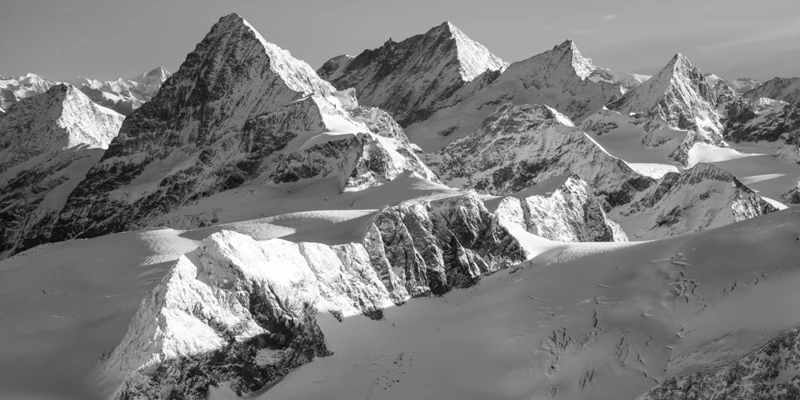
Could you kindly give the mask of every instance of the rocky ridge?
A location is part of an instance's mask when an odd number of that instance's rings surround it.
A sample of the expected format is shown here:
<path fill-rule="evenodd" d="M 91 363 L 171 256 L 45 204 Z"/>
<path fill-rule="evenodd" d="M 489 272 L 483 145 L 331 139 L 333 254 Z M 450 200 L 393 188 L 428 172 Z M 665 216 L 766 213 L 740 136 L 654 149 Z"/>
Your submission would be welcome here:
<path fill-rule="evenodd" d="M 444 182 L 450 185 L 461 186 L 497 195 L 517 192 L 539 183 L 551 177 L 574 174 L 589 184 L 609 208 L 629 202 L 636 193 L 650 186 L 654 181 L 637 173 L 623 161 L 608 154 L 584 132 L 574 126 L 566 116 L 547 106 L 541 105 L 519 105 L 505 104 L 483 121 L 481 128 L 465 138 L 453 142 L 428 161 Z"/>
<path fill-rule="evenodd" d="M 790 103 L 800 101 L 800 78 L 782 78 L 778 77 L 765 82 L 759 86 L 743 94 L 743 97 L 752 100 L 756 100 L 760 98 L 767 98 L 785 101 Z"/>
<path fill-rule="evenodd" d="M 427 151 L 439 150 L 445 145 L 472 132 L 480 126 L 480 121 L 495 111 L 500 105 L 508 102 L 519 105 L 528 104 L 543 104 L 555 109 L 575 121 L 580 121 L 600 109 L 606 104 L 622 96 L 623 85 L 606 70 L 596 67 L 589 58 L 583 57 L 572 40 L 567 40 L 552 49 L 522 61 L 514 62 L 491 84 L 455 105 L 438 111 L 428 119 L 408 127 L 407 132 L 412 141 Z"/>
<path fill-rule="evenodd" d="M 454 288 L 471 286 L 477 283 L 481 275 L 519 263 L 534 256 L 519 239 L 528 234 L 505 219 L 489 212 L 475 193 L 435 200 L 407 202 L 380 210 L 369 224 L 362 242 L 331 246 L 314 243 L 292 243 L 280 239 L 258 242 L 246 235 L 225 231 L 210 236 L 196 249 L 180 258 L 158 286 L 145 297 L 123 340 L 104 365 L 102 381 L 123 379 L 113 398 L 120 399 L 147 399 L 165 391 L 186 398 L 203 397 L 208 386 L 228 382 L 236 392 L 251 392 L 315 358 L 331 354 L 316 323 L 317 313 L 327 312 L 340 319 L 360 313 L 374 319 L 381 319 L 381 309 L 394 304 L 401 304 L 411 297 L 445 293 Z"/>
<path fill-rule="evenodd" d="M 687 234 L 746 220 L 778 210 L 727 171 L 710 164 L 699 163 L 681 173 L 669 172 L 647 191 L 642 193 L 629 204 L 611 212 L 611 217 L 622 223 L 624 229 L 627 222 L 636 221 L 631 225 L 637 227 L 625 230 L 629 237 L 641 240 L 656 239 Z"/>
<path fill-rule="evenodd" d="M 305 63 L 295 59 L 286 51 L 266 41 L 240 16 L 232 14 L 219 21 L 153 99 L 127 117 L 108 150 L 71 195 L 54 225 L 37 227 L 31 235 L 31 244 L 62 240 L 77 237 L 90 237 L 143 227 L 154 218 L 199 199 L 255 179 L 270 184 L 339 176 L 342 190 L 357 190 L 393 179 L 406 169 L 436 182 L 436 177 L 416 156 L 399 128 L 384 112 L 358 106 L 352 91 L 337 92 Z"/>
<path fill-rule="evenodd" d="M 794 328 L 774 338 L 748 354 L 732 362 L 689 375 L 669 377 L 638 399 L 642 400 L 705 398 L 769 399 L 784 400 L 800 398 L 800 376 L 796 374 L 800 367 L 800 328 Z"/>
<path fill-rule="evenodd" d="M 502 60 L 492 54 L 483 46 L 472 40 L 450 22 L 445 22 L 423 34 L 414 36 L 400 42 L 388 41 L 378 49 L 364 51 L 356 57 L 338 56 L 326 62 L 317 72 L 324 79 L 328 80 L 338 89 L 355 88 L 357 97 L 360 103 L 386 110 L 403 126 L 425 119 L 438 109 L 449 106 L 473 93 L 492 81 L 507 66 Z"/>
<path fill-rule="evenodd" d="M 4 222 L 0 228 L 0 254 L 29 246 L 24 241 L 27 234 L 35 225 L 55 219 L 71 191 L 77 186 L 91 166 L 101 157 L 111 140 L 116 136 L 124 117 L 112 111 L 93 104 L 90 99 L 73 86 L 62 84 L 51 87 L 47 92 L 23 99 L 0 119 L 0 217 Z"/>
<path fill-rule="evenodd" d="M 487 207 L 494 210 L 498 217 L 517 224 L 532 234 L 551 240 L 561 242 L 618 242 L 627 241 L 627 236 L 619 225 L 607 217 L 600 199 L 593 194 L 593 189 L 576 175 L 552 177 L 533 187 L 508 196 L 486 201 Z"/>

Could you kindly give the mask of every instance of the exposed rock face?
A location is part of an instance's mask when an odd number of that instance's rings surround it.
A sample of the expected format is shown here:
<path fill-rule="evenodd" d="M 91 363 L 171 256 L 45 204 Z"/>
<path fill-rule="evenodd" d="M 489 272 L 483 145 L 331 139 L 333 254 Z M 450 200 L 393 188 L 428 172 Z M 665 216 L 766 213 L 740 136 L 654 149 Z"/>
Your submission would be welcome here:
<path fill-rule="evenodd" d="M 112 138 L 116 136 L 123 119 L 121 115 L 93 104 L 89 99 L 74 87 L 61 84 L 53 87 L 46 92 L 20 101 L 0 121 L 0 220 L 4 221 L 0 226 L 0 253 L 28 246 L 22 242 L 37 226 L 52 223 L 72 190 L 76 187 L 89 169 L 102 155 Z"/>
<path fill-rule="evenodd" d="M 204 197 L 238 186 L 263 174 L 269 184 L 340 175 L 343 190 L 360 189 L 392 179 L 407 169 L 435 181 L 435 175 L 417 159 L 399 127 L 383 112 L 358 107 L 351 92 L 337 92 L 305 63 L 291 57 L 289 53 L 266 41 L 240 16 L 232 14 L 220 20 L 152 100 L 128 116 L 108 150 L 71 195 L 52 232 L 43 229 L 31 243 L 41 243 L 77 237 L 90 237 L 142 227 L 159 216 Z M 348 109 L 359 109 L 357 119 L 351 116 Z"/>
<path fill-rule="evenodd" d="M 625 230 L 629 237 L 639 239 L 655 239 L 686 234 L 726 225 L 778 210 L 728 172 L 710 164 L 699 163 L 681 173 L 670 172 L 665 175 L 651 189 L 637 197 L 634 202 L 613 212 L 612 217 L 626 225 L 624 221 L 636 221 L 635 225 L 642 228 L 635 230 L 631 229 Z"/>
<path fill-rule="evenodd" d="M 162 85 L 172 74 L 161 66 L 134 78 L 103 82 L 87 78 L 76 78 L 68 81 L 77 87 L 97 104 L 114 110 L 123 115 L 127 115 L 154 97 Z"/>
<path fill-rule="evenodd" d="M 430 202 L 410 202 L 386 208 L 380 211 L 371 230 L 373 237 L 367 237 L 372 242 L 367 248 L 375 248 L 378 236 L 383 244 L 385 256 L 393 270 L 382 271 L 382 276 L 393 282 L 400 282 L 410 295 L 442 294 L 454 287 L 471 286 L 481 274 L 516 264 L 526 259 L 528 255 L 503 225 L 486 208 L 481 200 L 474 193 Z"/>
<path fill-rule="evenodd" d="M 437 110 L 451 105 L 475 92 L 493 80 L 506 65 L 502 60 L 492 54 L 483 46 L 469 38 L 451 23 L 445 22 L 423 34 L 414 36 L 401 42 L 388 41 L 378 49 L 365 51 L 356 57 L 338 56 L 328 61 L 317 71 L 322 78 L 328 80 L 338 89 L 355 88 L 359 102 L 365 105 L 378 107 L 387 111 L 403 126 L 425 119 Z M 469 85 L 473 81 L 478 85 Z"/>
<path fill-rule="evenodd" d="M 671 160 L 683 165 L 689 165 L 688 151 L 698 142 L 721 146 L 727 146 L 722 139 L 722 127 L 717 109 L 716 95 L 699 69 L 691 65 L 688 59 L 678 53 L 660 72 L 637 87 L 629 91 L 622 97 L 606 106 L 608 110 L 602 110 L 591 117 L 582 125 L 589 133 L 602 134 L 613 124 L 619 126 L 621 117 L 626 120 L 622 124 L 632 126 L 642 137 L 642 143 L 645 148 L 652 149 L 671 143 L 674 135 L 668 132 L 675 129 L 688 131 L 680 144 L 671 151 L 669 156 Z"/>
<path fill-rule="evenodd" d="M 758 104 L 742 102 L 736 108 L 732 107 L 731 116 L 726 126 L 725 138 L 734 142 L 771 142 L 772 154 L 796 162 L 800 161 L 800 102 L 785 104 L 779 104 L 759 110 Z"/>
<path fill-rule="evenodd" d="M 721 129 L 714 107 L 713 93 L 700 70 L 692 65 L 688 59 L 681 54 L 677 54 L 661 71 L 638 87 L 625 94 L 622 98 L 608 105 L 609 109 L 625 113 L 642 113 L 651 118 L 658 118 L 676 127 L 684 129 L 706 129 L 711 130 L 719 134 Z"/>
<path fill-rule="evenodd" d="M 600 109 L 607 103 L 620 97 L 623 91 L 620 83 L 616 82 L 606 70 L 600 70 L 589 59 L 582 56 L 572 40 L 568 40 L 548 51 L 525 60 L 513 63 L 493 82 L 488 86 L 456 105 L 439 111 L 428 120 L 409 126 L 407 131 L 411 140 L 427 151 L 438 150 L 449 142 L 465 136 L 478 128 L 481 120 L 495 111 L 502 104 L 509 102 L 520 105 L 525 104 L 544 104 L 559 111 L 575 121 L 579 121 Z M 444 136 L 450 140 L 438 138 L 432 135 Z"/>
<path fill-rule="evenodd" d="M 795 328 L 780 335 L 741 358 L 725 365 L 688 375 L 668 378 L 639 398 L 641 400 L 691 399 L 783 399 L 787 400 L 800 398 L 800 377 L 797 373 L 800 368 L 800 328 Z"/>
<path fill-rule="evenodd" d="M 514 194 L 510 196 L 487 201 L 487 207 L 496 208 L 496 216 L 518 224 L 529 232 L 553 241 L 566 242 L 582 242 L 627 241 L 627 237 L 618 224 L 608 219 L 600 201 L 593 193 L 592 187 L 575 175 L 559 176 L 548 179 L 534 187 Z"/>
<path fill-rule="evenodd" d="M 314 358 L 331 354 L 315 321 L 318 312 L 329 312 L 338 318 L 359 314 L 381 319 L 381 308 L 404 302 L 411 296 L 445 293 L 455 287 L 474 285 L 482 274 L 522 262 L 532 256 L 509 229 L 507 221 L 494 217 L 475 193 L 438 200 L 405 203 L 380 210 L 370 225 L 362 243 L 330 246 L 313 243 L 292 243 L 280 239 L 258 242 L 247 236 L 225 231 L 210 236 L 196 249 L 180 258 L 158 286 L 144 299 L 122 342 L 111 355 L 104 369 L 106 377 L 125 376 L 115 395 L 116 399 L 152 399 L 164 392 L 183 398 L 203 398 L 208 385 L 231 381 L 234 390 L 250 393 Z"/>
<path fill-rule="evenodd" d="M 438 154 L 439 159 L 433 159 L 429 162 L 439 173 L 441 178 L 450 185 L 460 185 L 493 194 L 508 194 L 522 190 L 555 176 L 575 174 L 588 183 L 612 207 L 628 202 L 638 192 L 652 184 L 653 180 L 638 174 L 623 161 L 609 155 L 581 130 L 575 127 L 569 119 L 552 108 L 541 105 L 516 105 L 506 104 L 484 120 L 480 129 L 468 136 L 450 144 Z"/>
<path fill-rule="evenodd" d="M 743 96 L 751 100 L 756 100 L 760 98 L 768 98 L 776 100 L 780 100 L 792 103 L 800 101 L 800 78 L 775 78 L 764 83 L 756 88 L 745 93 Z"/>
<path fill-rule="evenodd" d="M 165 391 L 180 398 L 203 398 L 208 385 L 230 381 L 236 391 L 251 392 L 316 357 L 331 354 L 315 321 L 316 312 L 328 311 L 339 317 L 374 312 L 392 304 L 386 289 L 371 266 L 368 253 L 359 245 L 329 246 L 311 243 L 296 244 L 277 239 L 261 243 L 238 233 L 224 231 L 205 239 L 199 248 L 181 257 L 171 271 L 145 299 L 136 314 L 122 343 L 115 349 L 106 365 L 106 371 L 120 371 L 127 377 L 114 398 L 121 399 L 159 399 Z"/>

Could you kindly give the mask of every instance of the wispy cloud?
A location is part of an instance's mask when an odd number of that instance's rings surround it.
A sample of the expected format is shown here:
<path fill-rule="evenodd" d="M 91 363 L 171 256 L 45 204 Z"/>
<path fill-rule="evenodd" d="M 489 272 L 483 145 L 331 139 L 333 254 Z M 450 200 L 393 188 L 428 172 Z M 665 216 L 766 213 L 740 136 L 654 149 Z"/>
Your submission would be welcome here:
<path fill-rule="evenodd" d="M 617 18 L 617 15 L 613 14 L 609 15 L 606 15 L 601 17 L 601 19 L 603 22 L 607 22 L 613 20 Z"/>
<path fill-rule="evenodd" d="M 544 30 L 552 30 L 553 28 L 549 26 L 542 26 L 541 29 Z"/>
<path fill-rule="evenodd" d="M 794 41 L 800 41 L 800 18 L 797 18 L 790 23 L 781 23 L 774 28 L 765 30 L 755 33 L 750 33 L 746 35 L 703 46 L 704 49 L 709 51 L 718 50 L 725 50 L 742 46 L 752 46 L 762 44 L 769 42 L 778 42 L 785 43 L 791 39 Z"/>

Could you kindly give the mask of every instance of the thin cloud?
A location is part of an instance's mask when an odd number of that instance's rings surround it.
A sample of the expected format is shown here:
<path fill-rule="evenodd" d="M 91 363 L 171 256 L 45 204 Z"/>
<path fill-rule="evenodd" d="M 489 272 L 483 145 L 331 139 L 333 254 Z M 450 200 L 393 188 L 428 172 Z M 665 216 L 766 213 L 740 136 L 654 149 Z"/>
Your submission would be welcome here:
<path fill-rule="evenodd" d="M 540 29 L 545 30 L 552 30 L 553 28 L 549 26 L 544 26 Z"/>
<path fill-rule="evenodd" d="M 603 22 L 607 22 L 613 20 L 617 18 L 617 15 L 611 14 L 613 15 L 606 15 L 601 17 L 601 19 Z"/>
<path fill-rule="evenodd" d="M 708 45 L 703 47 L 706 50 L 726 50 L 742 46 L 751 46 L 771 42 L 780 42 L 784 43 L 790 39 L 796 40 L 800 40 L 800 18 L 796 18 L 792 23 L 782 24 L 772 29 L 762 31 L 757 33 L 739 37 Z"/>

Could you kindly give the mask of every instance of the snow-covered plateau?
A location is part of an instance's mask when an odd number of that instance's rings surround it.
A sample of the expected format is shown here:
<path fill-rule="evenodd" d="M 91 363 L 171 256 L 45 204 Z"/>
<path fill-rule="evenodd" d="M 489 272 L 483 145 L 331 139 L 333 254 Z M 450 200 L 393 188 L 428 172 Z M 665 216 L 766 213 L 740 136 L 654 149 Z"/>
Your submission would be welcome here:
<path fill-rule="evenodd" d="M 800 142 L 799 78 L 731 79 L 705 73 L 678 53 L 652 76 L 598 67 L 570 39 L 524 60 L 506 63 L 450 22 L 354 56 L 339 55 L 316 69 L 265 38 L 238 13 L 220 17 L 172 74 L 161 67 L 131 79 L 102 82 L 83 77 L 57 83 L 34 74 L 0 81 L 0 399 L 216 400 L 349 399 L 800 399 L 800 208 Z"/>

